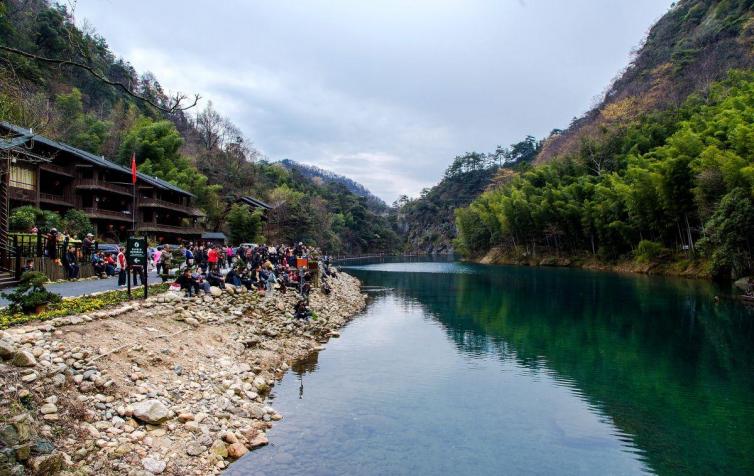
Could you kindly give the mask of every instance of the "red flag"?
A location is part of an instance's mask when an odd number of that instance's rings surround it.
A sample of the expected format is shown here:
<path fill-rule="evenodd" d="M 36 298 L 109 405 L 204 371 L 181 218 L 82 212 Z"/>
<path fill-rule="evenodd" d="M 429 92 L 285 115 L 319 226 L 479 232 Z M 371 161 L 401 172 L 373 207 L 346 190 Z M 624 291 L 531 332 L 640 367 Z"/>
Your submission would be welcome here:
<path fill-rule="evenodd" d="M 131 167 L 132 179 L 132 183 L 135 185 L 137 181 L 137 167 L 136 162 L 135 151 L 132 155 Z"/>

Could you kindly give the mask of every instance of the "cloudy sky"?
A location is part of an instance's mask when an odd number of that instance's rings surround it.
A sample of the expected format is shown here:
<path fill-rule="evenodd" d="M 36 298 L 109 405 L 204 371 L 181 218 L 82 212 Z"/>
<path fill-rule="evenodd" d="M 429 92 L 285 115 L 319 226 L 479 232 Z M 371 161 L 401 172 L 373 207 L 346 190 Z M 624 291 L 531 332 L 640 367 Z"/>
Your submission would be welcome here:
<path fill-rule="evenodd" d="M 631 49 L 639 43 L 650 26 L 669 8 L 671 0 L 260 0 L 256 1 L 140 0 L 77 0 L 75 11 L 77 22 L 87 21 L 108 41 L 115 53 L 128 59 L 138 71 L 153 71 L 166 90 L 200 94 L 236 123 L 271 160 L 290 159 L 319 166 L 353 178 L 390 203 L 401 194 L 416 196 L 422 188 L 434 184 L 454 157 L 467 151 L 487 151 L 516 142 L 529 134 L 542 137 L 588 109 L 609 82 L 628 62 Z"/>

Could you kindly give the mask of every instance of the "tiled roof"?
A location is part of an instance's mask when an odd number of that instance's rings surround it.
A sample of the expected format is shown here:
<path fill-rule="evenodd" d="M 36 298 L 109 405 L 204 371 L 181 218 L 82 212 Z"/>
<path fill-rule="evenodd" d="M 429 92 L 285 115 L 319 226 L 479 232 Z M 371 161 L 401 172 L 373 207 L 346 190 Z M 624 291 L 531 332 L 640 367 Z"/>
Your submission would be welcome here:
<path fill-rule="evenodd" d="M 270 210 L 272 207 L 264 202 L 253 197 L 249 196 L 242 196 L 239 200 L 253 207 L 267 209 L 265 210 Z"/>
<path fill-rule="evenodd" d="M 110 161 L 101 156 L 94 155 L 88 152 L 58 141 L 56 141 L 34 133 L 30 130 L 9 123 L 4 121 L 0 121 L 0 127 L 19 135 L 24 136 L 23 143 L 33 140 L 59 150 L 67 152 L 77 157 L 99 166 L 118 172 L 130 175 L 132 171 L 128 168 Z M 172 191 L 184 195 L 194 197 L 194 195 L 164 180 L 141 173 L 137 173 L 137 178 L 159 189 Z M 3 139 L 3 142 L 13 142 L 14 138 L 9 141 Z"/>

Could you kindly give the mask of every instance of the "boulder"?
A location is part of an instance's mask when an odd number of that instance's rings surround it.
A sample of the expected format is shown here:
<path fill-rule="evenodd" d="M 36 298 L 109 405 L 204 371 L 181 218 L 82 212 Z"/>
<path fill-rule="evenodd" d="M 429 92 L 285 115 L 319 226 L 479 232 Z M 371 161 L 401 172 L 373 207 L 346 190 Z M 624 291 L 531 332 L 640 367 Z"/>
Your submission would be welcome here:
<path fill-rule="evenodd" d="M 28 351 L 24 350 L 20 350 L 15 353 L 12 358 L 11 363 L 16 366 L 21 367 L 33 367 L 37 365 L 36 359 L 32 353 Z"/>
<path fill-rule="evenodd" d="M 248 449 L 241 443 L 237 442 L 227 446 L 227 451 L 228 457 L 233 459 L 237 459 L 248 453 Z"/>
<path fill-rule="evenodd" d="M 151 399 L 136 403 L 133 406 L 133 416 L 140 421 L 151 424 L 159 424 L 167 420 L 173 416 L 173 412 L 157 399 Z"/>
<path fill-rule="evenodd" d="M 7 360 L 12 358 L 16 352 L 15 346 L 10 340 L 6 339 L 0 339 L 0 359 Z"/>
<path fill-rule="evenodd" d="M 248 444 L 249 448 L 254 449 L 263 446 L 267 445 L 269 443 L 268 439 L 264 433 L 259 432 L 256 436 L 249 440 Z"/>
<path fill-rule="evenodd" d="M 218 287 L 214 286 L 211 286 L 210 289 L 210 294 L 214 297 L 220 297 L 222 294 L 222 289 Z"/>

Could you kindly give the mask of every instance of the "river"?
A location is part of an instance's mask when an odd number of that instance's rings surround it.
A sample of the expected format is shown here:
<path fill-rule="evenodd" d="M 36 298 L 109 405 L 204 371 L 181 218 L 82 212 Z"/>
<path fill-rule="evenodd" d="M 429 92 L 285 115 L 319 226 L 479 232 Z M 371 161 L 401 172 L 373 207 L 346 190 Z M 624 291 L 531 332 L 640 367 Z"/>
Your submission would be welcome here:
<path fill-rule="evenodd" d="M 367 309 L 321 352 L 296 365 L 274 389 L 272 405 L 285 416 L 268 434 L 271 445 L 251 453 L 228 469 L 226 475 L 257 474 L 273 475 L 490 474 L 754 474 L 754 312 L 708 282 L 566 269 L 487 266 L 453 262 L 420 262 L 416 263 L 384 263 L 351 267 L 346 271 L 360 278 L 371 297 Z"/>

